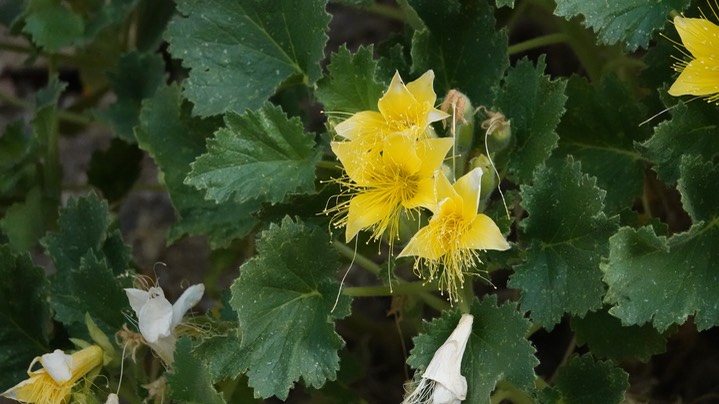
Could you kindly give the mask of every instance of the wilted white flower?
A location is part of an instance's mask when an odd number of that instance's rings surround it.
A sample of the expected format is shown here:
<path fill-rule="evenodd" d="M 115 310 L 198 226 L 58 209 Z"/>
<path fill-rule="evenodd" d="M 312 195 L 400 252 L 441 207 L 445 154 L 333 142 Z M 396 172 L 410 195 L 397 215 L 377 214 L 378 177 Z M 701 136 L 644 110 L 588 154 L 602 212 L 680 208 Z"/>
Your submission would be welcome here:
<path fill-rule="evenodd" d="M 125 289 L 130 305 L 137 315 L 140 332 L 148 345 L 153 349 L 168 366 L 172 365 L 174 358 L 174 351 L 177 337 L 174 331 L 176 327 L 181 321 L 186 312 L 200 301 L 204 293 L 204 284 L 196 284 L 186 289 L 173 306 L 165 297 L 163 290 L 159 287 L 151 287 L 148 291 L 132 288 Z"/>
<path fill-rule="evenodd" d="M 445 342 L 435 353 L 416 388 L 404 399 L 403 404 L 418 404 L 422 403 L 441 404 L 458 404 L 466 398 L 467 384 L 465 377 L 461 375 L 461 364 L 463 356 L 472 328 L 473 316 L 469 314 L 463 314 L 457 326 Z"/>

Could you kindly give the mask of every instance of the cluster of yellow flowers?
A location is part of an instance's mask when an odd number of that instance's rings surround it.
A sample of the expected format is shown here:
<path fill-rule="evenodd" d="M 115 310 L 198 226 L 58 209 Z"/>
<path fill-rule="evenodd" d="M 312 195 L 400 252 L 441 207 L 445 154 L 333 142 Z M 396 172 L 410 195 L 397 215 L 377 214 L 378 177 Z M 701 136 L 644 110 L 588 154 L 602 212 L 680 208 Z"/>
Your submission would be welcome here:
<path fill-rule="evenodd" d="M 430 70 L 406 86 L 396 72 L 388 89 L 378 102 L 378 111 L 361 111 L 338 124 L 335 129 L 340 139 L 331 143 L 331 147 L 344 168 L 345 176 L 337 180 L 351 198 L 326 211 L 335 214 L 335 226 L 345 227 L 347 243 L 362 230 L 370 230 L 375 241 L 386 236 L 391 247 L 398 237 L 400 217 L 403 213 L 412 217 L 423 207 L 434 213 L 428 225 L 419 230 L 398 256 L 417 256 L 415 272 L 429 281 L 439 279 L 439 289 L 447 291 L 451 300 L 457 300 L 457 289 L 462 286 L 465 273 L 473 266 L 478 250 L 505 250 L 510 247 L 494 222 L 487 215 L 477 213 L 482 171 L 476 168 L 451 184 L 441 168 L 444 161 L 453 144 L 453 138 L 438 138 L 429 124 L 448 118 L 448 114 L 435 108 L 436 95 L 433 89 L 434 72 Z M 420 262 L 426 263 L 427 273 L 420 270 Z"/>

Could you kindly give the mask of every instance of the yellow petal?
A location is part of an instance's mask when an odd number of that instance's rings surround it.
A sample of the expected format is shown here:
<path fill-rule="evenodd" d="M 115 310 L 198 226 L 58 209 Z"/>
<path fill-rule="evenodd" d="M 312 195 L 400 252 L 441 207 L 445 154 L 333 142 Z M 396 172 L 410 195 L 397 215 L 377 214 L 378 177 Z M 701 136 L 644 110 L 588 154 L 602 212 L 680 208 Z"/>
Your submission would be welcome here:
<path fill-rule="evenodd" d="M 714 59 L 703 58 L 696 59 L 688 63 L 668 91 L 671 96 L 689 95 L 704 96 L 719 93 L 719 59 Z"/>
<path fill-rule="evenodd" d="M 386 167 L 400 167 L 405 174 L 413 174 L 419 171 L 423 163 L 422 156 L 417 154 L 417 142 L 412 138 L 400 132 L 391 135 L 385 140 L 383 153 L 384 163 Z"/>
<path fill-rule="evenodd" d="M 366 149 L 362 144 L 352 141 L 345 142 L 331 142 L 331 148 L 343 166 L 348 176 L 359 185 L 363 185 L 369 180 L 370 168 L 374 163 L 376 159 L 371 152 Z"/>
<path fill-rule="evenodd" d="M 369 227 L 381 221 L 384 217 L 388 216 L 394 207 L 389 205 L 380 198 L 377 198 L 377 193 L 371 191 L 355 195 L 350 201 L 346 227 L 346 242 L 351 241 L 357 234 L 361 230 Z"/>
<path fill-rule="evenodd" d="M 679 35 L 685 48 L 696 58 L 713 58 L 719 56 L 719 27 L 704 18 L 685 18 L 677 15 L 673 21 Z"/>
<path fill-rule="evenodd" d="M 489 217 L 483 214 L 478 214 L 471 224 L 467 233 L 465 233 L 460 241 L 462 248 L 486 250 L 499 250 L 501 251 L 509 249 L 510 247 L 497 226 Z"/>
<path fill-rule="evenodd" d="M 432 230 L 432 226 L 428 225 L 419 230 L 412 238 L 404 249 L 400 252 L 399 257 L 410 256 L 416 256 L 431 260 L 438 260 L 444 253 L 440 244 L 436 242 L 437 236 Z"/>
<path fill-rule="evenodd" d="M 458 195 L 461 197 L 463 203 L 462 214 L 463 218 L 468 221 L 472 221 L 477 214 L 477 210 L 479 205 L 481 180 L 483 172 L 479 167 L 474 169 L 457 180 L 453 186 Z"/>
<path fill-rule="evenodd" d="M 450 115 L 433 107 L 436 100 L 436 94 L 433 88 L 433 81 L 435 77 L 433 70 L 429 70 L 416 80 L 407 84 L 407 88 L 414 97 L 418 103 L 422 105 L 422 109 L 427 111 L 427 123 L 439 121 L 450 116 Z"/>
<path fill-rule="evenodd" d="M 436 94 L 433 89 L 433 81 L 435 76 L 433 70 L 429 70 L 414 81 L 407 84 L 407 88 L 417 101 L 423 103 L 427 103 L 430 105 L 434 105 L 436 98 Z"/>
<path fill-rule="evenodd" d="M 373 111 L 362 111 L 355 114 L 351 117 L 343 121 L 335 126 L 335 130 L 338 135 L 348 140 L 357 140 L 361 138 L 370 138 L 365 140 L 370 142 L 381 141 L 382 135 L 387 129 L 387 125 L 385 119 L 379 112 Z M 371 138 L 376 137 L 376 140 Z"/>
<path fill-rule="evenodd" d="M 417 173 L 420 177 L 426 177 L 433 176 L 435 172 L 439 169 L 447 154 L 453 144 L 453 139 L 449 138 L 432 138 L 417 141 L 416 147 L 417 155 L 422 162 L 422 164 Z"/>
<path fill-rule="evenodd" d="M 411 105 L 415 104 L 416 100 L 404 84 L 401 79 L 398 72 L 396 72 L 391 82 L 387 91 L 378 102 L 378 107 L 381 113 L 387 121 L 404 121 L 408 119 L 407 113 Z"/>
<path fill-rule="evenodd" d="M 420 207 L 424 207 L 431 210 L 435 207 L 436 203 L 434 191 L 434 178 L 425 178 L 417 181 L 417 191 L 413 198 L 403 203 L 403 208 L 412 209 Z"/>
<path fill-rule="evenodd" d="M 435 198 L 435 207 L 430 209 L 436 216 L 439 212 L 440 202 L 450 198 L 452 200 L 458 198 L 458 196 L 456 192 L 443 172 L 441 170 L 436 173 L 434 184 Z"/>

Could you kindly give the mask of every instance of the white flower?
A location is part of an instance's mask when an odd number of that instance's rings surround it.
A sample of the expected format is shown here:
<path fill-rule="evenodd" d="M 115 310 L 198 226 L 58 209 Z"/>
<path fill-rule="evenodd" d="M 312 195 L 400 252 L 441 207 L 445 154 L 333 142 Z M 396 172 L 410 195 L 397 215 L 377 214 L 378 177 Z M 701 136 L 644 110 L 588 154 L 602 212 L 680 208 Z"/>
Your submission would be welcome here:
<path fill-rule="evenodd" d="M 118 395 L 114 393 L 110 393 L 108 396 L 105 404 L 119 404 L 119 399 Z"/>
<path fill-rule="evenodd" d="M 468 340 L 472 330 L 473 316 L 469 314 L 463 314 L 457 326 L 442 346 L 437 350 L 424 373 L 419 384 L 413 392 L 404 399 L 403 403 L 408 404 L 426 403 L 439 404 L 458 404 L 466 398 L 467 384 L 465 377 L 461 375 L 461 363 Z"/>
<path fill-rule="evenodd" d="M 196 284 L 186 289 L 173 306 L 165 297 L 163 290 L 159 287 L 152 287 L 147 291 L 139 289 L 129 288 L 125 289 L 130 305 L 137 315 L 140 332 L 147 343 L 160 357 L 168 366 L 172 365 L 174 358 L 174 350 L 176 341 L 175 328 L 181 321 L 186 312 L 200 301 L 204 293 L 204 284 Z"/>

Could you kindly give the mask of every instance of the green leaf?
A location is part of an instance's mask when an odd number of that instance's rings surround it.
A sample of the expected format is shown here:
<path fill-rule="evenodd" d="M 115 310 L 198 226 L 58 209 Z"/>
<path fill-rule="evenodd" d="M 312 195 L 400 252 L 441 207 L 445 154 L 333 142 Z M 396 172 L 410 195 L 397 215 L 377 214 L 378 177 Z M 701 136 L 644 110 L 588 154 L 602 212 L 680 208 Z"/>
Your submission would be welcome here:
<path fill-rule="evenodd" d="M 58 221 L 58 229 L 54 232 L 49 233 L 43 238 L 42 242 L 56 267 L 59 273 L 68 272 L 79 267 L 81 260 L 88 251 L 100 252 L 106 239 L 106 233 L 109 223 L 107 202 L 99 199 L 96 194 L 92 193 L 88 196 L 78 199 L 70 200 L 65 208 L 61 209 Z"/>
<path fill-rule="evenodd" d="M 609 0 L 601 2 L 578 0 L 557 0 L 557 7 L 554 14 L 568 19 L 579 14 L 584 16 L 584 25 L 591 28 L 598 33 L 600 42 L 606 44 L 621 43 L 627 51 L 634 51 L 639 47 L 646 48 L 655 31 L 662 29 L 669 20 L 669 12 L 674 11 L 682 11 L 688 4 L 689 0 L 659 0 L 650 2 L 643 0 Z"/>
<path fill-rule="evenodd" d="M 105 198 L 111 202 L 117 201 L 128 193 L 140 175 L 141 171 L 141 165 L 143 154 L 136 145 L 128 143 L 115 137 L 111 142 L 110 147 L 106 150 L 98 150 L 93 152 L 88 172 L 87 171 L 88 183 L 100 190 Z"/>
<path fill-rule="evenodd" d="M 607 191 L 605 202 L 607 212 L 613 213 L 632 205 L 632 201 L 643 192 L 645 159 L 635 150 L 634 143 L 649 138 L 649 126 L 639 126 L 646 114 L 645 108 L 635 100 L 627 86 L 613 75 L 603 77 L 598 84 L 592 86 L 584 79 L 574 75 L 569 81 L 566 90 L 568 96 L 567 109 L 557 130 L 560 136 L 558 154 L 563 155 L 570 154 L 582 162 L 582 169 L 590 175 L 597 177 L 597 185 Z"/>
<path fill-rule="evenodd" d="M 142 52 L 151 52 L 156 51 L 163 42 L 162 37 L 169 22 L 175 11 L 175 5 L 174 1 L 168 0 L 140 0 L 137 9 L 137 32 L 136 47 Z"/>
<path fill-rule="evenodd" d="M 185 403 L 198 403 L 217 404 L 225 402 L 221 394 L 218 393 L 213 386 L 206 368 L 201 360 L 192 355 L 192 341 L 187 337 L 183 337 L 178 340 L 176 346 L 175 360 L 172 371 L 167 373 L 167 380 L 170 387 L 171 396 L 174 401 Z"/>
<path fill-rule="evenodd" d="M 561 393 L 563 404 L 604 404 L 621 403 L 624 398 L 624 392 L 629 388 L 628 374 L 610 362 L 596 361 L 589 355 L 572 357 L 566 365 L 560 368 L 556 381 L 556 387 Z"/>
<path fill-rule="evenodd" d="M 117 136 L 126 141 L 132 143 L 136 141 L 132 130 L 138 125 L 142 99 L 150 98 L 165 80 L 165 68 L 163 58 L 158 54 L 147 54 L 132 52 L 122 56 L 119 60 L 117 66 L 107 73 L 112 87 L 117 97 L 117 101 L 106 109 L 98 112 L 98 117 L 109 124 Z"/>
<path fill-rule="evenodd" d="M 204 364 L 208 367 L 208 371 L 211 377 L 212 382 L 216 382 L 228 379 L 232 379 L 242 374 L 248 368 L 244 363 L 249 354 L 248 350 L 240 348 L 241 343 L 241 339 L 236 330 L 226 335 L 215 336 L 204 340 L 193 352 L 199 357 L 203 359 Z"/>
<path fill-rule="evenodd" d="M 38 165 L 42 170 L 42 183 L 45 196 L 51 201 L 59 204 L 61 189 L 62 174 L 60 165 L 56 158 L 58 153 L 56 139 L 58 135 L 58 104 L 60 96 L 66 87 L 66 83 L 59 81 L 58 76 L 54 74 L 50 79 L 48 85 L 36 93 L 36 108 L 35 115 L 31 122 L 34 138 L 40 153 L 45 157 L 56 156 L 52 158 L 46 158 Z"/>
<path fill-rule="evenodd" d="M 494 9 L 484 1 L 473 0 L 460 2 L 456 0 L 446 1 L 440 6 L 433 0 L 407 0 L 421 20 L 422 27 L 416 27 L 412 39 L 412 72 L 420 74 L 429 69 L 433 69 L 436 75 L 435 85 L 441 97 L 452 88 L 457 89 L 466 94 L 474 105 L 489 105 L 492 100 L 492 91 L 498 84 L 509 63 L 507 52 L 507 34 L 505 30 L 495 31 Z"/>
<path fill-rule="evenodd" d="M 150 153 L 161 170 L 174 206 L 178 213 L 179 220 L 172 228 L 169 237 L 170 242 L 176 240 L 185 234 L 196 235 L 207 235 L 213 248 L 226 247 L 232 240 L 246 236 L 258 222 L 253 214 L 260 209 L 260 203 L 254 199 L 240 204 L 232 201 L 221 204 L 204 199 L 204 193 L 182 182 L 190 171 L 190 164 L 205 151 L 206 137 L 214 131 L 219 124 L 218 120 L 194 118 L 190 116 L 190 105 L 182 100 L 179 89 L 175 86 L 160 88 L 152 98 L 145 101 L 140 117 L 140 125 L 136 131 L 136 137 L 140 148 Z"/>
<path fill-rule="evenodd" d="M 505 380 L 524 391 L 532 391 L 535 378 L 534 367 L 539 363 L 534 355 L 535 350 L 525 336 L 530 324 L 516 309 L 516 304 L 510 302 L 497 306 L 496 296 L 490 296 L 481 301 L 476 301 L 472 304 L 470 312 L 474 317 L 472 331 L 462 361 L 461 373 L 468 381 L 467 399 L 463 402 L 470 404 L 490 402 L 490 395 L 498 382 Z M 444 311 L 442 316 L 425 325 L 425 333 L 413 338 L 414 346 L 407 361 L 408 365 L 420 372 L 425 370 L 437 349 L 445 342 L 458 323 L 461 316 L 459 311 Z"/>
<path fill-rule="evenodd" d="M 557 144 L 558 137 L 555 130 L 565 110 L 564 106 L 567 98 L 564 94 L 566 82 L 557 80 L 553 81 L 547 76 L 543 74 L 545 67 L 544 57 L 540 57 L 536 67 L 526 59 L 521 60 L 516 66 L 509 70 L 495 102 L 496 107 L 510 120 L 511 124 L 514 147 L 509 154 L 509 163 L 510 173 L 516 176 L 520 182 L 529 182 L 536 167 L 542 164 L 548 157 Z"/>
<path fill-rule="evenodd" d="M 514 0 L 496 0 L 496 4 L 497 8 L 503 7 L 507 7 L 514 8 Z"/>
<path fill-rule="evenodd" d="M 115 277 L 128 272 L 130 250 L 122 241 L 118 230 L 109 230 L 108 204 L 93 193 L 86 197 L 70 200 L 65 208 L 60 211 L 57 230 L 46 235 L 41 241 L 54 264 L 57 271 L 53 277 L 51 303 L 57 314 L 57 319 L 67 325 L 85 333 L 85 312 L 90 315 L 106 333 L 112 334 L 120 328 L 125 320 L 121 310 L 128 306 L 122 283 Z"/>
<path fill-rule="evenodd" d="M 0 195 L 7 196 L 12 196 L 36 183 L 37 170 L 36 165 L 38 151 L 37 142 L 33 139 L 32 135 L 24 130 L 24 122 L 20 120 L 8 124 L 0 138 L 0 170 L 3 174 L 0 178 Z"/>
<path fill-rule="evenodd" d="M 343 45 L 338 51 L 332 55 L 331 62 L 328 66 L 329 75 L 317 82 L 316 96 L 330 115 L 334 112 L 353 113 L 365 110 L 378 110 L 377 103 L 383 93 L 384 87 L 376 81 L 377 62 L 373 58 L 373 47 L 360 47 L 354 55 Z"/>
<path fill-rule="evenodd" d="M 88 251 L 80 261 L 78 266 L 67 271 L 59 272 L 52 278 L 52 285 L 51 304 L 56 313 L 55 318 L 62 323 L 83 334 L 87 333 L 85 322 L 85 314 L 89 313 L 98 326 L 108 335 L 112 335 L 119 330 L 126 321 L 123 313 L 123 309 L 129 309 L 129 304 L 123 288 L 130 286 L 128 281 L 125 285 L 115 277 L 106 260 L 97 258 L 93 251 Z"/>
<path fill-rule="evenodd" d="M 259 199 L 274 203 L 280 202 L 289 194 L 314 192 L 315 166 L 323 151 L 315 147 L 314 136 L 305 133 L 302 122 L 297 118 L 288 119 L 281 109 L 266 103 L 259 111 L 248 111 L 241 116 L 230 112 L 225 118 L 226 127 L 217 131 L 214 138 L 208 141 L 208 152 L 199 157 L 192 165 L 192 170 L 184 183 L 207 190 L 206 196 L 221 203 L 230 200 L 234 200 L 240 203 L 253 199 Z"/>
<path fill-rule="evenodd" d="M 549 329 L 559 322 L 565 312 L 581 316 L 590 311 L 600 308 L 604 291 L 599 263 L 608 250 L 608 238 L 617 230 L 617 217 L 607 218 L 603 212 L 604 191 L 596 187 L 594 178 L 583 174 L 580 167 L 570 156 L 554 165 L 538 168 L 534 178 L 534 185 L 521 187 L 522 204 L 529 216 L 521 222 L 522 233 L 520 238 L 530 241 L 526 261 L 516 268 L 509 282 L 510 287 L 521 289 L 520 303 L 523 309 L 531 311 L 531 319 Z"/>
<path fill-rule="evenodd" d="M 610 315 L 607 310 L 603 309 L 596 312 L 587 313 L 584 318 L 573 318 L 571 324 L 578 344 L 582 345 L 587 344 L 591 352 L 596 356 L 617 360 L 637 359 L 645 363 L 651 356 L 664 352 L 666 343 L 666 339 L 654 328 L 647 324 L 640 326 L 623 326 L 618 318 Z"/>
<path fill-rule="evenodd" d="M 683 324 L 691 314 L 698 329 L 703 330 L 719 324 L 719 309 L 713 296 L 719 295 L 719 273 L 715 264 L 719 259 L 719 196 L 714 190 L 719 179 L 719 168 L 711 162 L 704 162 L 699 158 L 685 156 L 680 165 L 679 189 L 684 207 L 695 223 L 686 233 L 676 234 L 669 238 L 657 236 L 651 226 L 638 229 L 623 228 L 610 239 L 609 259 L 603 266 L 605 282 L 610 286 L 604 301 L 615 306 L 609 312 L 622 320 L 623 324 L 642 324 L 649 321 L 660 331 L 664 331 L 672 324 Z"/>
<path fill-rule="evenodd" d="M 246 350 L 247 355 L 239 359 L 248 372 L 249 384 L 255 391 L 256 396 L 265 398 L 274 395 L 284 400 L 293 384 L 301 377 L 308 386 L 319 388 L 328 380 L 334 380 L 339 366 L 338 350 L 343 346 L 343 340 L 335 333 L 333 321 L 349 315 L 349 297 L 342 295 L 334 308 L 339 286 L 334 277 L 339 267 L 338 258 L 324 229 L 295 222 L 286 216 L 281 225 L 271 224 L 269 230 L 263 232 L 257 243 L 258 255 L 247 262 L 240 268 L 240 277 L 233 283 L 231 304 L 238 314 L 242 340 L 238 349 Z"/>
<path fill-rule="evenodd" d="M 65 47 L 72 45 L 83 33 L 85 29 L 85 24 L 82 16 L 75 12 L 66 5 L 62 3 L 48 0 L 34 0 L 29 2 L 29 11 L 25 21 L 25 25 L 23 31 L 31 36 L 34 43 L 43 48 L 49 52 L 55 52 Z"/>
<path fill-rule="evenodd" d="M 319 63 L 323 58 L 329 15 L 325 12 L 326 0 L 278 0 L 270 2 L 247 0 L 214 0 L 210 2 L 198 0 L 180 0 L 176 6 L 181 15 L 171 21 L 165 35 L 170 44 L 169 51 L 175 57 L 183 60 L 183 65 L 191 70 L 185 84 L 184 95 L 194 103 L 194 113 L 201 116 L 215 115 L 230 111 L 241 113 L 248 109 L 257 109 L 286 82 L 312 84 L 322 75 Z"/>
<path fill-rule="evenodd" d="M 34 43 L 52 53 L 69 46 L 83 46 L 92 42 L 102 31 L 111 26 L 116 25 L 124 21 L 136 6 L 138 0 L 121 0 L 74 2 L 69 3 L 52 0 L 29 0 L 25 15 L 25 24 L 23 31 L 31 35 Z"/>
<path fill-rule="evenodd" d="M 49 352 L 48 339 L 48 331 L 50 323 L 50 312 L 47 303 L 46 278 L 44 270 L 34 265 L 28 254 L 18 254 L 7 245 L 0 245 L 0 297 L 0 348 L 0 391 L 4 391 L 28 377 L 26 371 L 33 358 Z"/>
<path fill-rule="evenodd" d="M 716 136 L 719 120 L 715 105 L 699 101 L 688 104 L 681 103 L 672 108 L 672 119 L 661 123 L 655 127 L 654 136 L 643 144 L 645 157 L 656 164 L 653 167 L 659 178 L 669 184 L 675 184 L 679 177 L 679 163 L 682 155 L 693 155 L 702 156 L 706 161 L 714 157 L 719 151 L 719 136 Z"/>
<path fill-rule="evenodd" d="M 30 190 L 24 201 L 13 204 L 7 211 L 0 221 L 0 228 L 7 236 L 9 240 L 9 244 L 18 251 L 28 251 L 32 249 L 45 232 L 45 224 L 43 208 L 42 194 L 41 189 L 37 187 Z"/>

